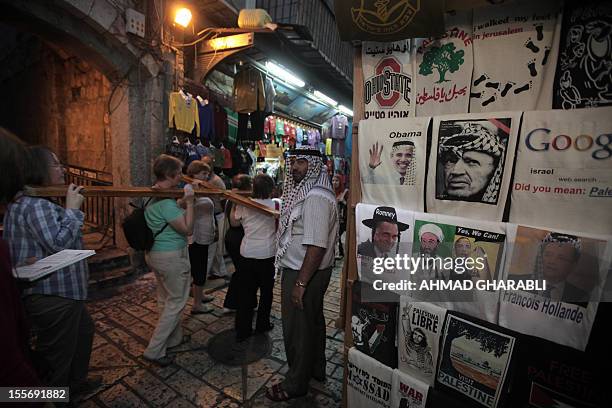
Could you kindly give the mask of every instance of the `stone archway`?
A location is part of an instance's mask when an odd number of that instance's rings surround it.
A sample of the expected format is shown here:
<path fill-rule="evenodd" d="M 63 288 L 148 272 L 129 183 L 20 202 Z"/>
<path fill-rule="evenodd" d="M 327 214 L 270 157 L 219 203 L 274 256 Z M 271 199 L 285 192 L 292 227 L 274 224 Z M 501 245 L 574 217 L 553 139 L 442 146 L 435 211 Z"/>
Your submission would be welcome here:
<path fill-rule="evenodd" d="M 108 100 L 107 108 L 103 113 L 96 109 L 95 118 L 82 117 L 82 123 L 92 120 L 99 121 L 96 133 L 105 140 L 104 147 L 112 152 L 97 152 L 113 158 L 109 170 L 115 185 L 149 185 L 151 176 L 151 159 L 163 149 L 167 124 L 167 111 L 163 108 L 168 89 L 172 84 L 167 75 L 174 76 L 174 55 L 164 55 L 168 62 L 152 56 L 148 48 L 135 45 L 140 43 L 125 33 L 124 11 L 121 5 L 128 2 L 99 0 L 79 1 L 0 1 L 3 10 L 0 22 L 36 36 L 56 51 L 78 59 L 75 65 L 95 71 L 94 75 L 100 74 L 106 78 L 98 82 Z M 70 87 L 67 97 L 77 99 L 84 93 L 89 94 L 97 83 L 90 87 L 77 83 Z M 117 200 L 115 205 L 117 225 L 129 210 L 126 200 Z M 122 234 L 117 234 L 117 246 L 126 247 Z"/>

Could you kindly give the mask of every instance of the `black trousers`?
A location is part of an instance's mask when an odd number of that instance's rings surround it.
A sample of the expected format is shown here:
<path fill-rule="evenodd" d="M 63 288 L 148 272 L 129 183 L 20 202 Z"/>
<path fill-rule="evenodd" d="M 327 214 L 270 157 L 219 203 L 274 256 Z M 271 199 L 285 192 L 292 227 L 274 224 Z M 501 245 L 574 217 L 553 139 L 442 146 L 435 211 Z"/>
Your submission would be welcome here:
<path fill-rule="evenodd" d="M 236 335 L 239 339 L 248 337 L 252 332 L 252 324 L 254 309 L 257 304 L 257 289 L 261 292 L 257 314 L 256 325 L 256 331 L 263 331 L 270 327 L 270 316 L 273 297 L 274 276 L 275 272 L 274 267 L 274 257 L 263 259 L 245 258 L 243 257 L 241 261 L 242 264 L 237 272 L 236 283 L 237 292 L 239 292 L 235 322 Z"/>
<path fill-rule="evenodd" d="M 242 239 L 244 236 L 244 231 L 242 227 L 230 227 L 226 233 L 225 240 L 225 246 L 235 267 L 235 272 L 231 276 L 223 307 L 230 309 L 237 309 L 238 299 L 239 295 L 236 282 L 239 277 L 238 271 L 243 262 L 242 261 L 243 258 L 240 254 L 240 247 Z"/>
<path fill-rule="evenodd" d="M 36 337 L 35 349 L 38 357 L 42 359 L 51 372 L 45 379 L 49 386 L 70 386 L 86 379 L 88 370 L 95 327 L 85 305 L 85 301 L 79 301 L 56 296 L 34 294 L 26 297 L 24 303 L 32 329 Z"/>
<path fill-rule="evenodd" d="M 191 268 L 191 273 L 193 280 L 193 284 L 197 286 L 204 286 L 206 282 L 207 274 L 208 252 L 208 245 L 203 245 L 195 242 L 190 244 L 188 249 Z"/>

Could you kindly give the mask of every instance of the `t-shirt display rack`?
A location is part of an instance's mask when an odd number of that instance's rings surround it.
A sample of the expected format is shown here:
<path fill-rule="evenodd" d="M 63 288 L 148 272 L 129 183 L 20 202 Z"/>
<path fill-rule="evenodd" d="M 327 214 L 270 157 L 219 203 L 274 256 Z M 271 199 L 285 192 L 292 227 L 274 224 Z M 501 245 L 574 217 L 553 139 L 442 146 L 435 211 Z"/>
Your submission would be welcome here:
<path fill-rule="evenodd" d="M 387 398 L 385 404 L 381 395 L 392 392 L 381 383 L 395 384 L 397 375 L 404 389 L 406 398 L 413 398 L 414 406 L 422 407 L 479 407 L 484 406 L 513 408 L 555 406 L 550 404 L 558 403 L 558 406 L 579 407 L 602 407 L 607 405 L 596 405 L 604 401 L 611 407 L 612 399 L 609 388 L 604 383 L 603 373 L 596 371 L 601 369 L 601 358 L 610 361 L 609 347 L 606 343 L 605 327 L 607 316 L 611 314 L 610 305 L 602 301 L 599 305 L 587 343 L 581 350 L 577 347 L 568 347 L 539 335 L 530 335 L 517 330 L 511 330 L 503 323 L 494 324 L 463 313 L 449 311 L 444 320 L 444 335 L 453 340 L 453 347 L 473 347 L 469 342 L 457 332 L 468 332 L 476 327 L 498 341 L 504 342 L 511 351 L 504 366 L 498 393 L 492 398 L 483 398 L 483 403 L 476 402 L 477 397 L 456 391 L 462 385 L 444 386 L 437 380 L 438 370 L 451 370 L 457 368 L 457 358 L 449 358 L 449 350 L 444 354 L 442 350 L 445 338 L 440 337 L 440 350 L 434 354 L 434 378 L 430 384 L 424 383 L 421 378 L 409 378 L 407 383 L 403 380 L 407 374 L 401 370 L 393 369 L 393 377 L 380 367 L 385 365 L 363 354 L 356 351 L 353 336 L 353 296 L 359 281 L 357 250 L 358 234 L 360 220 L 356 218 L 357 207 L 362 201 L 362 186 L 361 173 L 363 169 L 363 150 L 367 151 L 370 146 L 359 146 L 359 122 L 365 118 L 368 107 L 364 106 L 363 91 L 365 82 L 367 78 L 364 74 L 362 47 L 363 43 L 355 48 L 353 101 L 354 121 L 352 128 L 353 143 L 350 156 L 356 159 L 351 161 L 349 188 L 351 192 L 348 213 L 347 239 L 345 253 L 346 259 L 341 277 L 342 292 L 341 309 L 338 325 L 344 327 L 345 333 L 344 351 L 345 361 L 343 392 L 343 407 L 356 408 L 364 406 L 413 406 L 410 402 L 404 401 L 404 405 L 389 405 L 399 400 L 394 397 Z M 521 173 L 515 164 L 517 159 L 527 157 L 529 152 L 523 152 L 517 141 L 515 146 L 508 146 L 508 150 L 517 151 L 517 158 L 511 157 L 514 167 L 507 191 L 508 200 L 504 198 L 501 207 L 506 209 L 503 220 L 507 222 L 512 203 L 518 209 L 519 202 L 511 203 L 510 196 Z M 513 119 L 521 123 L 521 129 L 527 124 L 537 129 L 539 123 L 536 112 L 518 112 Z M 589 107 L 583 104 L 579 104 L 577 91 L 570 95 L 562 93 L 558 109 Z M 348 389 L 349 375 L 354 375 L 353 384 L 360 384 L 363 388 L 363 400 L 348 400 Z M 431 161 L 432 137 L 434 122 L 433 118 L 428 128 L 428 156 Z M 592 146 L 598 142 L 596 136 L 601 133 L 598 128 L 592 136 L 593 144 L 585 136 L 586 145 L 576 145 L 578 151 L 587 145 Z M 599 17 L 602 26 L 612 27 L 612 13 Z M 402 312 L 398 310 L 393 320 L 393 333 L 400 333 L 399 314 Z M 348 366 L 361 367 L 360 363 L 372 369 L 363 374 L 352 370 Z M 579 41 L 583 31 L 575 30 L 568 44 Z M 539 36 L 536 31 L 532 43 L 525 43 L 526 47 L 535 53 L 537 47 L 534 43 Z M 548 107 L 548 123 L 554 123 L 558 118 Z M 475 375 L 472 371 L 459 371 L 468 380 Z M 556 225 L 532 223 L 536 225 L 542 225 L 552 229 L 564 229 Z M 604 233 L 596 229 L 592 231 L 593 236 L 602 237 Z M 599 122 L 589 117 L 590 113 L 585 111 L 585 121 Z M 474 388 L 469 391 L 475 395 L 486 394 Z M 553 149 L 564 150 L 558 139 Z M 503 88 L 512 86 L 501 84 L 498 91 L 508 94 Z M 435 164 L 430 162 L 428 170 L 435 171 Z M 417 396 L 424 399 L 421 406 L 417 401 Z M 584 212 L 579 215 L 585 219 L 590 216 Z M 561 48 L 558 52 L 560 58 L 564 58 Z M 513 136 L 519 139 L 518 128 Z M 529 205 L 520 211 L 529 212 Z M 467 110 L 456 113 L 468 115 Z M 559 330 L 560 336 L 565 335 L 562 328 Z M 606 283 L 608 288 L 612 285 L 609 279 Z M 576 135 L 569 135 L 564 137 L 571 139 Z M 428 204 L 423 211 L 433 207 Z M 396 337 L 395 347 L 400 347 Z M 561 39 L 562 47 L 565 39 L 562 35 Z M 537 110 L 545 110 L 538 104 Z M 569 17 L 564 16 L 564 25 Z M 565 114 L 560 110 L 559 118 Z M 602 393 L 595 397 L 594 392 Z M 598 140 L 605 145 L 605 140 Z M 378 308 L 377 314 L 383 309 Z M 585 22 L 583 29 L 587 30 Z M 553 66 L 558 62 L 553 60 Z M 421 100 L 426 102 L 426 96 Z M 427 211 L 432 214 L 437 211 Z M 608 61 L 610 55 L 608 47 Z M 470 82 L 479 78 L 472 78 Z M 485 367 L 492 362 L 488 361 Z M 356 324 L 362 324 L 361 320 Z"/>

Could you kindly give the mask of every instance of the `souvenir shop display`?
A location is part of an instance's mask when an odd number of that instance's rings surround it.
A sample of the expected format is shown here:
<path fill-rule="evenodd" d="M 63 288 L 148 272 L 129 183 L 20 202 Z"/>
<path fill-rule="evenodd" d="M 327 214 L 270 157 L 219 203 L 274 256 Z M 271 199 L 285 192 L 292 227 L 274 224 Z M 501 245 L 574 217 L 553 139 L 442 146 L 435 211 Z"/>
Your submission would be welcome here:
<path fill-rule="evenodd" d="M 353 335 L 344 339 L 349 361 L 345 380 L 349 406 L 431 407 L 601 407 L 609 405 L 612 395 L 604 380 L 610 353 L 606 341 L 612 291 L 612 217 L 609 200 L 612 195 L 611 106 L 612 102 L 612 5 L 602 0 L 571 2 L 517 0 L 494 5 L 483 1 L 442 13 L 444 30 L 410 39 L 364 35 L 355 55 L 355 123 L 351 183 L 346 274 L 344 328 Z M 376 383 L 384 387 L 391 377 L 391 399 L 384 393 L 365 395 L 358 386 L 365 373 L 376 377 Z M 389 333 L 395 333 L 396 360 L 390 360 L 372 346 Z M 333 138 L 333 121 L 322 126 L 323 139 Z M 392 311 L 397 315 L 394 328 L 385 320 Z M 374 15 L 356 13 L 355 24 Z M 383 13 L 392 5 L 380 1 L 377 11 Z"/>

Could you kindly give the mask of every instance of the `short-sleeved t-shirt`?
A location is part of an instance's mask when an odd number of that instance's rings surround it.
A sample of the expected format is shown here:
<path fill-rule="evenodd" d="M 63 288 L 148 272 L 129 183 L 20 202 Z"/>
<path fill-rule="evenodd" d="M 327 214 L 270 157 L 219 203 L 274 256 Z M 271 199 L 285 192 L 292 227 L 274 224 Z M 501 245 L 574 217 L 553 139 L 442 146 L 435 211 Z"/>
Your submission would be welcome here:
<path fill-rule="evenodd" d="M 292 217 L 296 218 L 292 225 L 291 231 L 286 231 L 280 239 L 281 244 L 292 238 L 291 244 L 280 261 L 282 267 L 298 270 L 301 268 L 307 249 L 307 244 L 327 249 L 326 250 L 321 263 L 318 269 L 324 269 L 330 267 L 333 263 L 339 228 L 339 221 L 333 207 L 336 206 L 335 198 L 331 192 L 311 191 L 305 199 L 294 207 Z"/>
<path fill-rule="evenodd" d="M 240 253 L 243 257 L 259 259 L 264 259 L 274 257 L 276 250 L 274 243 L 276 234 L 276 223 L 274 218 L 260 213 L 250 208 L 241 205 L 237 205 L 235 216 L 241 223 L 244 229 L 245 235 L 241 242 Z M 275 199 L 253 199 L 253 200 L 270 208 L 275 209 Z M 277 207 L 280 208 L 280 202 Z"/>
<path fill-rule="evenodd" d="M 178 206 L 176 201 L 172 199 L 164 199 L 148 205 L 145 211 L 145 217 L 147 224 L 154 234 L 161 230 L 165 224 L 176 219 L 184 214 L 184 211 Z M 187 245 L 187 237 L 178 233 L 170 224 L 155 238 L 156 239 L 151 251 L 170 251 L 182 249 Z"/>

